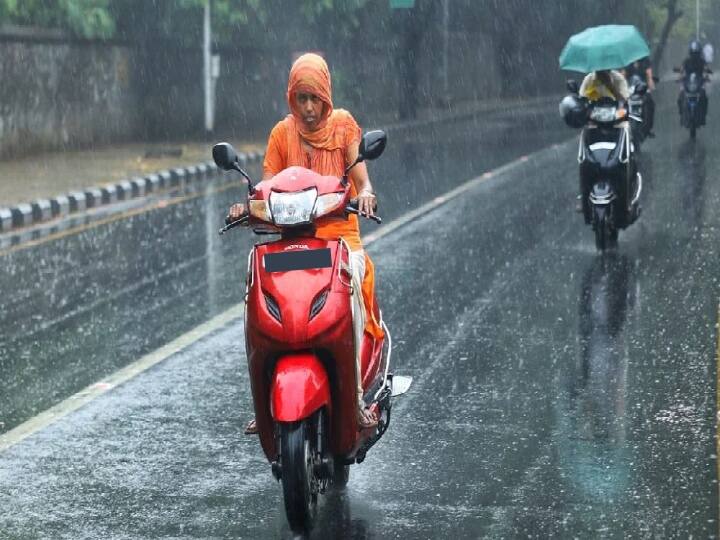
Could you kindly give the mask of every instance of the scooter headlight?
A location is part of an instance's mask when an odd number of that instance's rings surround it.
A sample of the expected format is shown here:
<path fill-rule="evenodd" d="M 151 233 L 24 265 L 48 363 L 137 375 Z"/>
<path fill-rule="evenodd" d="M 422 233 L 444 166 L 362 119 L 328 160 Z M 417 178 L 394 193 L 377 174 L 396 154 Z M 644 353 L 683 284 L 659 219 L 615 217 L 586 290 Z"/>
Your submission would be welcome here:
<path fill-rule="evenodd" d="M 614 107 L 594 107 L 590 115 L 590 119 L 602 123 L 607 123 L 615 121 L 617 117 L 617 108 L 613 106 Z"/>
<path fill-rule="evenodd" d="M 270 197 L 270 209 L 274 223 L 277 225 L 298 225 L 310 223 L 317 196 L 317 191 L 314 187 L 307 190 L 299 192 L 282 193 L 278 192 L 271 192 Z"/>
<path fill-rule="evenodd" d="M 330 193 L 317 197 L 313 214 L 316 218 L 327 214 L 337 209 L 342 203 L 344 199 L 344 193 Z"/>

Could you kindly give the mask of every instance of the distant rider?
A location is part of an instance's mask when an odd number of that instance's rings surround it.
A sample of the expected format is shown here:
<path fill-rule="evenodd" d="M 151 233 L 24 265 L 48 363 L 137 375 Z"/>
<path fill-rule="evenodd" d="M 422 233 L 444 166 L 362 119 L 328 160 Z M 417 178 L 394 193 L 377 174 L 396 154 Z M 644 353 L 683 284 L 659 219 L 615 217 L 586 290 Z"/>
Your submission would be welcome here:
<path fill-rule="evenodd" d="M 702 51 L 702 46 L 698 40 L 694 40 L 690 43 L 688 56 L 683 62 L 681 73 L 681 79 L 683 81 L 693 73 L 697 75 L 698 78 L 701 82 L 710 71 L 708 67 Z M 705 125 L 706 116 L 708 108 L 708 99 L 704 87 L 700 87 L 700 125 Z M 682 116 L 685 98 L 685 91 L 683 87 L 677 101 L 679 114 Z"/>
<path fill-rule="evenodd" d="M 627 66 L 623 71 L 628 82 L 633 76 L 638 76 L 647 86 L 647 91 L 644 104 L 647 115 L 645 119 L 646 123 L 647 135 L 651 138 L 655 136 L 653 132 L 654 120 L 655 104 L 651 94 L 655 89 L 654 77 L 651 62 L 649 57 L 645 57 Z"/>

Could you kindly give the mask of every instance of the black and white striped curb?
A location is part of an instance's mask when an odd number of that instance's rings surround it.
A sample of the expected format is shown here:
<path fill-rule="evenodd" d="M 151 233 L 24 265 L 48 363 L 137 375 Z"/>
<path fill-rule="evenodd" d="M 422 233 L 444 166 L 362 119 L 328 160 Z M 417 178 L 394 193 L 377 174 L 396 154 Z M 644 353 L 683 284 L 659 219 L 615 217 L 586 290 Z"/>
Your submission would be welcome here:
<path fill-rule="evenodd" d="M 154 194 L 181 189 L 213 180 L 223 180 L 232 181 L 238 178 L 238 174 L 222 172 L 212 160 L 193 165 L 165 170 L 143 176 L 138 176 L 115 183 L 96 187 L 91 187 L 46 199 L 39 199 L 29 203 L 23 203 L 7 207 L 0 207 L 0 233 L 13 232 L 26 227 L 39 224 L 88 210 Z M 261 163 L 264 156 L 263 152 L 239 153 L 240 165 L 244 168 Z"/>

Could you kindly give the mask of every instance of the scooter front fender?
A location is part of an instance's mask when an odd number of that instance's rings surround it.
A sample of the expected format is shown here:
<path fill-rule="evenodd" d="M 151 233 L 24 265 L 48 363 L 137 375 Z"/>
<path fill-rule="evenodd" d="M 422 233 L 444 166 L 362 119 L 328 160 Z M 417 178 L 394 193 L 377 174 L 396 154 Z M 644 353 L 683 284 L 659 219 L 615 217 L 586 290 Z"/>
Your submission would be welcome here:
<path fill-rule="evenodd" d="M 274 420 L 278 422 L 294 422 L 308 417 L 322 406 L 330 405 L 330 389 L 328 377 L 324 366 L 316 356 L 309 352 L 291 354 L 281 357 L 277 362 L 271 385 L 271 413 Z"/>

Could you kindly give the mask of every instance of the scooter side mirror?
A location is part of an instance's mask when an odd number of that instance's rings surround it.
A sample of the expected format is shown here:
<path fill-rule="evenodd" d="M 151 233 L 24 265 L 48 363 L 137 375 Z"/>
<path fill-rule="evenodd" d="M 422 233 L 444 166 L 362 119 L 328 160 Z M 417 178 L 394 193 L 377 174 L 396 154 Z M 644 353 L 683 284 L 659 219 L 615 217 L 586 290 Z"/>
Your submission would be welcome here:
<path fill-rule="evenodd" d="M 348 181 L 347 176 L 350 170 L 358 164 L 366 160 L 373 160 L 378 158 L 383 152 L 385 148 L 387 140 L 387 135 L 381 130 L 375 130 L 366 133 L 363 135 L 360 143 L 358 155 L 354 162 L 345 169 L 342 182 L 346 185 Z"/>
<path fill-rule="evenodd" d="M 250 195 L 254 194 L 255 190 L 251 177 L 240 167 L 238 155 L 230 143 L 222 142 L 213 146 L 212 153 L 214 161 L 220 169 L 227 171 L 234 170 L 238 172 L 247 180 L 248 190 Z"/>
<path fill-rule="evenodd" d="M 566 81 L 566 86 L 569 92 L 573 94 L 578 94 L 579 92 L 579 86 L 577 81 L 573 79 L 570 79 Z"/>
<path fill-rule="evenodd" d="M 363 160 L 373 160 L 378 158 L 384 151 L 387 141 L 387 135 L 381 130 L 375 130 L 365 133 L 362 138 L 359 149 L 359 157 Z"/>
<path fill-rule="evenodd" d="M 225 171 L 236 170 L 238 160 L 238 156 L 234 148 L 228 143 L 222 142 L 213 146 L 212 153 L 213 159 L 217 166 Z"/>

